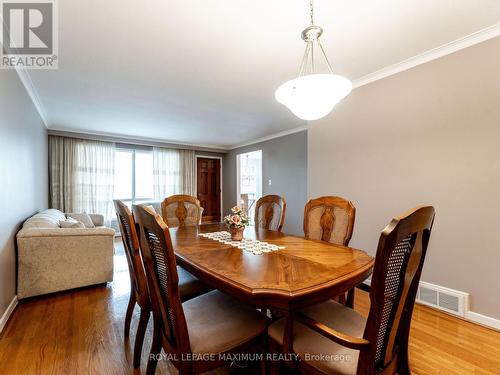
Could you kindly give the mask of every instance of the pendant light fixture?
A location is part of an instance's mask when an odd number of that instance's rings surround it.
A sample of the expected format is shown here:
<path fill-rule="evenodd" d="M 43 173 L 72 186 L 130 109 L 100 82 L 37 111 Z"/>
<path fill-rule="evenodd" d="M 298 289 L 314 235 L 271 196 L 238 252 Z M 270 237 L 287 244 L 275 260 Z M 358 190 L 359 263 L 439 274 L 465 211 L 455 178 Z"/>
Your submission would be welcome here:
<path fill-rule="evenodd" d="M 299 72 L 299 77 L 286 82 L 279 87 L 275 93 L 276 100 L 287 107 L 298 117 L 304 120 L 317 120 L 327 115 L 333 109 L 335 105 L 349 94 L 352 89 L 352 85 L 351 81 L 344 77 L 334 74 L 329 61 L 321 44 L 319 39 L 324 30 L 319 26 L 314 25 L 314 11 L 313 0 L 310 0 L 310 17 L 311 25 L 302 31 L 302 38 L 307 44 L 303 57 Z M 329 71 L 326 73 L 316 73 L 314 55 L 315 49 L 319 50 L 326 63 Z"/>

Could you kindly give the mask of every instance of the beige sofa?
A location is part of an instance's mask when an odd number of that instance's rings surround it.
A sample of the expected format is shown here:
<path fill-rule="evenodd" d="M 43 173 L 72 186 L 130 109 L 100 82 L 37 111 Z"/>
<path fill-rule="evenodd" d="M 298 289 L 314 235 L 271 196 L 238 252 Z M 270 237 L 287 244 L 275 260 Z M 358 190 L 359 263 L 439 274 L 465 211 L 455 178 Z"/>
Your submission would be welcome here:
<path fill-rule="evenodd" d="M 18 299 L 70 289 L 113 281 L 114 230 L 103 226 L 104 219 L 102 215 L 90 215 L 96 228 L 60 228 L 59 222 L 66 220 L 66 215 L 60 211 L 51 209 L 40 212 L 27 220 L 17 235 L 18 251 L 18 284 L 17 291 Z"/>

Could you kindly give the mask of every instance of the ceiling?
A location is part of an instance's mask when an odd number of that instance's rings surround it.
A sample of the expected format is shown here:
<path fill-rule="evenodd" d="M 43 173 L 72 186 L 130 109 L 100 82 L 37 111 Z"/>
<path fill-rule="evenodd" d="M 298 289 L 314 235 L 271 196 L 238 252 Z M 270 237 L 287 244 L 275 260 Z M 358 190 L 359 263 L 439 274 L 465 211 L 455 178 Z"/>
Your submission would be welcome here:
<path fill-rule="evenodd" d="M 162 141 L 226 148 L 306 125 L 274 100 L 274 91 L 280 84 L 296 75 L 305 45 L 300 38 L 300 32 L 308 23 L 308 0 L 187 0 L 179 1 L 151 0 L 140 2 L 129 0 L 67 0 L 59 2 L 59 70 L 33 70 L 29 72 L 48 127 L 52 129 L 156 139 Z M 500 1 L 496 0 L 333 0 L 315 0 L 316 23 L 324 27 L 322 42 L 336 72 L 354 80 L 500 22 Z"/>

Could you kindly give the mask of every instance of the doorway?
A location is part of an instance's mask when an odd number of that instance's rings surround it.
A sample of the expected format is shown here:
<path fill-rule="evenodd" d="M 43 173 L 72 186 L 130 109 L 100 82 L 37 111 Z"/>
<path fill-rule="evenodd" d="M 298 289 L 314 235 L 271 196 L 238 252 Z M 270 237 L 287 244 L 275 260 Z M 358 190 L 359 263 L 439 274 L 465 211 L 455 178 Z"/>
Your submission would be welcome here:
<path fill-rule="evenodd" d="M 197 198 L 203 208 L 202 222 L 221 222 L 221 158 L 215 158 L 197 156 Z"/>
<path fill-rule="evenodd" d="M 243 210 L 247 212 L 251 224 L 253 225 L 255 212 L 255 204 L 258 199 L 262 197 L 262 150 L 258 150 L 252 152 L 244 153 L 237 155 L 237 204 L 241 206 Z"/>

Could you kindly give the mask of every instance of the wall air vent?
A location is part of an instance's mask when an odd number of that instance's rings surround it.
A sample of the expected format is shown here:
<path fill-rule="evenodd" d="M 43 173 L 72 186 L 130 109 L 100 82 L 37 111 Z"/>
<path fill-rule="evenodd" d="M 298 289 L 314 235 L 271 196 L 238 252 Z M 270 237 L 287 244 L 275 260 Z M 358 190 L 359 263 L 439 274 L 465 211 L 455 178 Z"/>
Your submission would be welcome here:
<path fill-rule="evenodd" d="M 445 311 L 458 316 L 464 317 L 469 308 L 469 295 L 466 293 L 424 282 L 420 282 L 420 283 L 417 295 L 417 302 L 426 305 Z"/>
<path fill-rule="evenodd" d="M 419 288 L 419 294 L 418 299 L 422 302 L 428 303 L 428 304 L 437 306 L 438 304 L 438 294 L 437 290 L 431 289 L 421 286 Z"/>

